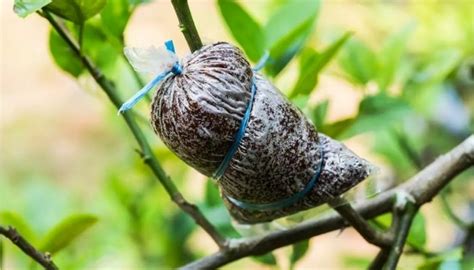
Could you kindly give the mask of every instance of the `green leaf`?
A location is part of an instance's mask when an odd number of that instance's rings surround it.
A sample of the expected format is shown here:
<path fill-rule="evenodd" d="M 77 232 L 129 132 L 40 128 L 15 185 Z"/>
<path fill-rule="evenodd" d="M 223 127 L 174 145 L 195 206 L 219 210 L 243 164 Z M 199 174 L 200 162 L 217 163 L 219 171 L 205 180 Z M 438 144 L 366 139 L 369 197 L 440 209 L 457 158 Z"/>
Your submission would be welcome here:
<path fill-rule="evenodd" d="M 306 108 L 309 100 L 309 96 L 306 96 L 300 95 L 292 99 L 292 103 L 300 109 L 300 110 L 305 111 Z"/>
<path fill-rule="evenodd" d="M 474 255 L 470 254 L 466 254 L 465 257 L 462 258 L 460 262 L 462 270 L 470 270 L 474 269 Z"/>
<path fill-rule="evenodd" d="M 352 269 L 368 269 L 369 266 L 371 262 L 372 261 L 368 258 L 359 256 L 349 255 L 348 256 L 344 256 L 343 261 L 345 266 Z"/>
<path fill-rule="evenodd" d="M 112 1 L 107 1 L 107 3 L 101 12 L 101 21 L 103 26 L 105 30 L 109 32 L 123 42 L 123 34 L 132 12 L 133 5 L 127 0 L 114 0 Z"/>
<path fill-rule="evenodd" d="M 320 1 L 298 1 L 294 0 L 289 2 L 281 7 L 271 16 L 264 29 L 266 48 L 270 48 L 270 53 L 271 61 L 267 64 L 267 69 L 270 75 L 275 76 L 281 71 L 298 52 L 311 33 L 313 29 L 320 6 Z"/>
<path fill-rule="evenodd" d="M 307 253 L 309 246 L 309 241 L 307 240 L 305 240 L 292 245 L 292 252 L 290 258 L 290 269 L 293 269 L 297 261 L 301 259 Z"/>
<path fill-rule="evenodd" d="M 329 105 L 329 101 L 328 100 L 324 100 L 315 106 L 311 111 L 311 117 L 313 124 L 317 127 L 323 127 L 325 124 L 326 116 Z"/>
<path fill-rule="evenodd" d="M 318 76 L 320 72 L 329 62 L 336 54 L 343 45 L 348 39 L 352 33 L 346 33 L 341 37 L 333 43 L 321 53 L 317 53 L 314 49 L 308 49 L 302 53 L 301 57 L 300 66 L 300 71 L 299 76 L 295 85 L 290 95 L 290 99 L 291 98 L 299 94 L 305 95 L 309 95 L 314 88 L 317 84 L 318 80 Z"/>
<path fill-rule="evenodd" d="M 11 226 L 17 230 L 21 235 L 30 241 L 34 243 L 36 241 L 37 237 L 36 235 L 23 217 L 18 214 L 14 212 L 6 211 L 2 212 L 0 212 L 0 224 L 7 226 Z"/>
<path fill-rule="evenodd" d="M 400 31 L 395 33 L 389 37 L 387 39 L 383 44 L 379 57 L 378 61 L 380 65 L 378 79 L 379 88 L 385 90 L 393 81 L 395 77 L 401 61 L 403 55 L 405 51 L 405 47 L 408 39 L 410 35 L 414 29 L 414 24 L 409 24 Z"/>
<path fill-rule="evenodd" d="M 19 16 L 23 18 L 34 12 L 35 12 L 39 10 L 43 7 L 51 3 L 51 0 L 15 0 L 13 9 L 15 13 Z"/>
<path fill-rule="evenodd" d="M 309 31 L 307 30 L 308 26 L 313 22 L 308 20 L 305 24 L 303 24 L 296 28 L 285 37 L 273 46 L 271 47 L 270 52 L 270 58 L 267 65 L 266 64 L 266 69 L 271 76 L 275 76 L 279 74 L 299 51 L 304 44 L 305 40 L 306 40 L 304 34 Z"/>
<path fill-rule="evenodd" d="M 218 7 L 225 22 L 231 33 L 236 40 L 243 48 L 248 57 L 255 62 L 264 54 L 264 34 L 260 25 L 247 11 L 236 2 L 232 0 L 218 0 Z"/>
<path fill-rule="evenodd" d="M 424 260 L 422 264 L 418 265 L 417 269 L 420 270 L 446 269 L 472 270 L 472 267 L 468 268 L 463 268 L 463 261 L 467 258 L 462 259 L 462 248 L 456 248 L 437 254 L 436 256 L 427 258 Z"/>
<path fill-rule="evenodd" d="M 438 51 L 430 56 L 424 64 L 423 66 L 418 68 L 420 71 L 414 74 L 409 83 L 414 84 L 417 88 L 422 88 L 430 87 L 434 84 L 439 84 L 457 67 L 459 63 L 462 59 L 462 55 L 458 49 L 452 48 Z M 408 86 L 413 87 L 413 85 Z"/>
<path fill-rule="evenodd" d="M 52 254 L 56 253 L 63 249 L 69 245 L 78 237 L 98 221 L 97 217 L 92 215 L 86 214 L 76 214 L 66 218 L 50 230 L 45 237 L 42 242 L 39 249 L 43 251 L 48 252 Z"/>
<path fill-rule="evenodd" d="M 49 40 L 49 44 L 50 52 L 52 56 L 55 63 L 63 70 L 67 72 L 73 76 L 73 77 L 77 77 L 81 74 L 84 69 L 84 67 L 82 63 L 77 57 L 73 51 L 68 45 L 54 30 L 50 30 Z"/>
<path fill-rule="evenodd" d="M 359 113 L 354 121 L 349 128 L 345 130 L 341 137 L 347 138 L 361 133 L 389 128 L 393 126 L 393 124 L 399 123 L 410 113 L 410 107 L 405 101 L 399 98 L 389 96 L 383 92 L 379 94 L 365 97 L 359 105 Z"/>
<path fill-rule="evenodd" d="M 265 36 L 266 44 L 270 46 L 277 43 L 285 37 L 295 29 L 304 24 L 307 24 L 308 20 L 310 20 L 314 23 L 320 7 L 320 1 L 307 1 L 291 0 L 279 8 L 276 12 L 272 14 L 265 26 Z"/>
<path fill-rule="evenodd" d="M 106 0 L 53 0 L 50 4 L 46 6 L 47 10 L 65 19 L 73 22 L 77 24 L 82 24 L 88 19 L 99 13 L 106 4 Z"/>
<path fill-rule="evenodd" d="M 222 201 L 219 194 L 218 186 L 214 183 L 212 179 L 210 179 L 206 181 L 205 186 L 206 184 L 205 191 L 205 201 L 204 201 L 207 207 L 214 207 L 219 205 L 223 202 Z"/>
<path fill-rule="evenodd" d="M 259 256 L 253 256 L 250 258 L 254 259 L 254 260 L 266 265 L 270 265 L 272 266 L 277 265 L 277 261 L 275 257 L 272 253 L 267 253 L 267 254 Z"/>
<path fill-rule="evenodd" d="M 426 224 L 425 219 L 422 213 L 418 212 L 415 216 L 407 238 L 407 243 L 412 247 L 416 248 L 423 251 L 426 244 Z M 392 214 L 385 214 L 380 216 L 375 219 L 378 226 L 384 229 L 389 228 L 391 223 L 392 218 Z"/>
<path fill-rule="evenodd" d="M 356 121 L 356 118 L 345 118 L 347 119 L 340 120 L 323 126 L 319 128 L 320 131 L 325 134 L 333 138 L 340 138 L 344 132 L 350 128 Z"/>
<path fill-rule="evenodd" d="M 85 52 L 104 73 L 108 67 L 113 66 L 120 57 L 122 53 L 122 48 L 121 44 L 115 43 L 111 40 L 103 30 L 101 26 L 98 21 L 92 20 L 86 23 L 84 27 L 83 48 Z"/>
<path fill-rule="evenodd" d="M 4 254 L 3 239 L 0 238 L 0 269 L 4 269 Z"/>
<path fill-rule="evenodd" d="M 340 58 L 340 62 L 341 66 L 347 75 L 349 75 L 350 79 L 356 83 L 364 85 L 371 80 L 375 78 L 378 68 L 378 64 L 376 56 L 374 52 L 368 47 L 363 43 L 355 39 L 351 39 L 345 46 Z"/>
<path fill-rule="evenodd" d="M 419 249 L 423 249 L 426 243 L 426 222 L 424 217 L 421 212 L 418 212 L 415 216 L 411 227 L 408 236 L 407 241 L 410 245 Z"/>
<path fill-rule="evenodd" d="M 143 4 L 145 3 L 149 3 L 153 1 L 154 0 L 128 0 L 130 4 L 135 5 Z"/>

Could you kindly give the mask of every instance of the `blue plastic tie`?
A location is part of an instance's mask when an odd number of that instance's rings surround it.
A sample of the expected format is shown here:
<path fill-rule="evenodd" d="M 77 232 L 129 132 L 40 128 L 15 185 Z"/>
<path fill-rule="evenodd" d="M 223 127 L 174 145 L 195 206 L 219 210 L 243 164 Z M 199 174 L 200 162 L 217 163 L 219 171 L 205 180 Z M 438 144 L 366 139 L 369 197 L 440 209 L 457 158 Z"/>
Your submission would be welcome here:
<path fill-rule="evenodd" d="M 248 104 L 243 118 L 242 118 L 240 126 L 237 132 L 233 143 L 228 151 L 224 157 L 224 158 L 215 172 L 212 177 L 218 181 L 224 174 L 231 160 L 235 154 L 238 148 L 245 133 L 246 128 L 250 119 L 251 109 L 252 111 L 253 104 L 255 97 L 256 89 L 255 78 L 254 74 L 252 78 L 251 94 L 250 99 Z M 267 50 L 253 69 L 254 73 L 264 67 L 269 57 L 269 53 Z"/>
<path fill-rule="evenodd" d="M 265 211 L 282 209 L 292 205 L 296 203 L 302 199 L 313 189 L 317 182 L 323 170 L 324 164 L 324 153 L 322 144 L 320 148 L 321 150 L 321 159 L 318 165 L 316 172 L 308 183 L 305 188 L 297 193 L 293 194 L 292 196 L 275 202 L 262 204 L 257 204 L 241 201 L 226 195 L 225 195 L 227 199 L 240 208 L 247 210 L 258 211 Z"/>
<path fill-rule="evenodd" d="M 212 177 L 218 181 L 224 174 L 231 160 L 236 152 L 245 133 L 246 128 L 249 121 L 254 98 L 256 91 L 255 79 L 256 78 L 252 77 L 252 83 L 251 94 L 250 99 L 245 112 L 244 117 L 243 117 L 239 128 L 236 134 L 234 141 L 232 145 L 224 157 L 223 161 L 221 163 Z"/>
<path fill-rule="evenodd" d="M 119 109 L 118 114 L 122 113 L 130 109 L 137 103 L 152 89 L 160 82 L 170 74 L 178 75 L 182 73 L 182 68 L 178 61 L 177 63 L 176 61 L 170 70 L 167 70 L 159 74 L 151 81 L 140 90 L 124 103 L 123 103 Z M 166 47 L 170 52 L 175 53 L 174 45 L 172 40 L 169 40 L 164 43 Z"/>

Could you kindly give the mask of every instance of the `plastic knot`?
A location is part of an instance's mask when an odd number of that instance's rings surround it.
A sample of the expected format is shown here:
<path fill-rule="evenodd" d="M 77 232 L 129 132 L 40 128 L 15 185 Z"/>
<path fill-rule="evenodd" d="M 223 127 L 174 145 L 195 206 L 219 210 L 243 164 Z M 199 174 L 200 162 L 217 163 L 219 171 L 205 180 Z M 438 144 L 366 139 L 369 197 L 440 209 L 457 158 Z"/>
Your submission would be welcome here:
<path fill-rule="evenodd" d="M 180 64 L 178 63 L 180 62 L 176 62 L 173 66 L 171 70 L 171 71 L 174 75 L 178 75 L 182 73 L 182 68 Z"/>

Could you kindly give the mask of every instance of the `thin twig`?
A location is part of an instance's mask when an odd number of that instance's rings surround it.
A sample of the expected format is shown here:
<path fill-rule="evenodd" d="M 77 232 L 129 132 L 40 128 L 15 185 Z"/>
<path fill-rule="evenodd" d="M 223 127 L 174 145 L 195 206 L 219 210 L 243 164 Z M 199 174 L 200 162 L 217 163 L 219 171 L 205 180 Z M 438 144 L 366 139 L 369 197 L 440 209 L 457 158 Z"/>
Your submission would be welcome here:
<path fill-rule="evenodd" d="M 388 247 L 382 247 L 379 252 L 370 265 L 368 269 L 371 270 L 379 270 L 383 268 L 387 261 L 391 250 L 391 246 L 386 246 Z M 397 231 L 398 232 L 400 225 L 401 218 L 399 208 L 398 210 L 395 206 L 392 212 L 392 219 L 391 224 L 389 230 L 392 235 L 395 235 Z"/>
<path fill-rule="evenodd" d="M 217 230 L 200 211 L 197 207 L 195 207 L 184 199 L 178 189 L 165 172 L 154 154 L 145 135 L 137 123 L 135 119 L 132 111 L 127 111 L 123 113 L 124 119 L 139 145 L 142 158 L 165 189 L 174 202 L 184 211 L 192 217 L 196 223 L 204 229 L 212 238 L 220 248 L 224 247 L 226 241 Z M 71 37 L 67 30 L 62 27 L 49 12 L 43 10 L 42 15 L 49 21 L 52 26 L 80 60 L 95 80 L 104 91 L 117 109 L 124 103 L 118 96 L 116 89 L 113 85 L 94 64 L 91 60 L 81 53 L 79 47 Z"/>
<path fill-rule="evenodd" d="M 370 224 L 358 213 L 354 210 L 348 201 L 341 197 L 336 197 L 327 203 L 345 219 L 366 241 L 372 244 L 383 248 L 384 247 L 390 246 L 393 240 L 393 235 L 387 232 L 383 232 L 374 227 Z"/>
<path fill-rule="evenodd" d="M 414 198 L 416 206 L 420 206 L 428 202 L 457 175 L 463 171 L 471 167 L 474 163 L 474 134 L 459 145 L 446 154 L 441 156 L 410 179 L 403 184 L 393 189 L 381 193 L 373 199 L 355 205 L 354 208 L 363 218 L 370 219 L 391 211 L 395 201 L 395 195 L 399 192 L 404 192 L 409 194 Z M 240 240 L 236 240 L 230 241 L 228 248 L 193 262 L 183 267 L 189 269 L 211 269 L 219 267 L 244 257 L 264 254 L 281 247 L 287 246 L 306 239 L 345 227 L 346 225 L 343 218 L 338 213 L 330 213 L 317 219 L 300 224 L 291 229 L 272 233 L 263 236 Z"/>
<path fill-rule="evenodd" d="M 388 258 L 389 252 L 390 254 L 390 249 L 388 248 L 381 248 L 379 252 L 376 256 L 375 258 L 370 265 L 369 264 L 368 270 L 380 270 L 386 262 Z"/>
<path fill-rule="evenodd" d="M 179 26 L 192 52 L 193 52 L 199 49 L 203 46 L 201 39 L 198 33 L 191 14 L 187 0 L 171 0 L 176 14 L 178 18 L 179 22 Z"/>
<path fill-rule="evenodd" d="M 15 228 L 11 227 L 5 228 L 0 225 L 0 235 L 3 235 L 19 248 L 28 256 L 48 270 L 57 270 L 58 268 L 54 263 L 48 253 L 43 253 L 39 251 L 24 238 L 19 234 Z"/>
<path fill-rule="evenodd" d="M 405 208 L 401 214 L 400 220 L 395 236 L 394 242 L 392 246 L 388 255 L 387 260 L 383 268 L 385 270 L 391 270 L 396 269 L 399 259 L 403 251 L 404 246 L 413 220 L 417 212 L 418 208 L 417 206 L 410 202 L 408 202 Z"/>

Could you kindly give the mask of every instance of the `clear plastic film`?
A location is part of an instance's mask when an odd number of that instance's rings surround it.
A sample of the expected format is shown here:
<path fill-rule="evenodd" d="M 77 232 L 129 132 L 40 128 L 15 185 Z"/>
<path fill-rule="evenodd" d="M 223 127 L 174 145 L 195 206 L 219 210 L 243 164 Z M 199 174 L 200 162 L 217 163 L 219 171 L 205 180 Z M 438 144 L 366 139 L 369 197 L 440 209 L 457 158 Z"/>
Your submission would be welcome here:
<path fill-rule="evenodd" d="M 373 169 L 369 163 L 356 155 L 341 143 L 317 132 L 315 128 L 291 102 L 263 76 L 253 71 L 240 50 L 227 43 L 220 42 L 206 46 L 181 60 L 182 73 L 165 78 L 158 88 L 152 104 L 152 124 L 156 132 L 167 146 L 188 164 L 207 176 L 213 175 L 233 144 L 250 100 L 253 85 L 256 90 L 247 125 L 236 150 L 218 183 L 224 202 L 232 217 L 240 224 L 263 223 L 256 227 L 241 225 L 252 231 L 281 230 L 307 219 L 308 212 L 301 212 L 323 204 L 333 197 L 341 195 L 368 177 Z M 316 183 L 303 198 L 281 208 L 261 211 L 247 209 L 230 202 L 229 197 L 250 204 L 267 204 L 288 198 L 306 188 L 321 166 L 321 172 L 316 179 Z"/>

